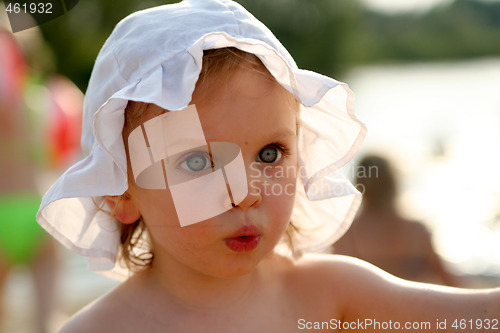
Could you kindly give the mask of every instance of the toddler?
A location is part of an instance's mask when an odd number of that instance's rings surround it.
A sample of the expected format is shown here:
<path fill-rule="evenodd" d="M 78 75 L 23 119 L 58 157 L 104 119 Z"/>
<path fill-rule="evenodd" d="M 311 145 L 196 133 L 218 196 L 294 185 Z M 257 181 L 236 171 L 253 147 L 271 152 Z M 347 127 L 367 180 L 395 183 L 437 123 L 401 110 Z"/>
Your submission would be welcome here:
<path fill-rule="evenodd" d="M 186 0 L 178 4 L 162 6 L 135 13 L 118 24 L 98 55 L 86 96 L 82 144 L 88 156 L 68 170 L 45 195 L 38 216 L 39 223 L 70 249 L 89 258 L 89 267 L 125 280 L 121 285 L 75 315 L 61 332 L 215 332 L 376 331 L 425 330 L 451 329 L 455 320 L 468 319 L 469 331 L 479 331 L 477 325 L 499 329 L 500 297 L 499 290 L 469 291 L 405 282 L 354 258 L 330 255 L 306 254 L 327 248 L 346 231 L 359 205 L 360 193 L 336 171 L 354 156 L 365 136 L 365 128 L 354 116 L 352 94 L 345 84 L 315 73 L 298 69 L 290 55 L 269 30 L 238 4 L 227 0 Z"/>

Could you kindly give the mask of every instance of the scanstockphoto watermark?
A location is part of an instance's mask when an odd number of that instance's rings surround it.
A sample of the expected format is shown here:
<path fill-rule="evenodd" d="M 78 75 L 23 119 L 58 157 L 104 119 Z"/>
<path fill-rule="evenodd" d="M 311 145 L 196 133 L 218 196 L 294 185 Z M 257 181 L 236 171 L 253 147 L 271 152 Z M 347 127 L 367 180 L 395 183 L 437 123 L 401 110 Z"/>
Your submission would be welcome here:
<path fill-rule="evenodd" d="M 259 163 L 253 163 L 250 165 L 249 184 L 250 188 L 260 194 L 268 196 L 295 195 L 295 184 L 282 180 L 286 179 L 296 179 L 302 172 L 306 172 L 305 168 L 293 166 L 266 166 L 262 168 Z M 308 195 L 313 197 L 322 193 L 329 193 L 338 196 L 346 194 L 346 185 L 341 182 L 319 182 L 312 185 L 308 191 Z M 343 174 L 347 179 L 378 178 L 379 173 L 377 166 L 358 166 L 347 171 L 349 172 Z M 362 195 L 365 191 L 365 185 L 357 182 L 354 186 Z"/>
<path fill-rule="evenodd" d="M 304 319 L 299 319 L 297 322 L 297 326 L 299 330 L 306 330 L 311 331 L 322 330 L 353 330 L 358 332 L 366 330 L 389 331 L 399 330 L 404 331 L 418 331 L 420 332 L 432 330 L 434 328 L 433 323 L 427 321 L 419 322 L 418 321 L 412 322 L 401 322 L 389 320 L 387 321 L 381 321 L 374 319 L 358 319 L 354 321 L 343 321 L 336 319 L 331 319 L 328 321 L 307 321 Z"/>
<path fill-rule="evenodd" d="M 8 0 L 4 0 L 5 7 L 10 23 L 12 30 L 14 33 L 28 29 L 50 21 L 63 15 L 76 6 L 79 0 L 40 0 L 36 1 Z"/>
<path fill-rule="evenodd" d="M 309 321 L 302 318 L 297 320 L 297 326 L 299 330 L 312 331 L 337 330 L 353 330 L 359 332 L 366 330 L 376 330 L 380 332 L 387 331 L 416 332 L 450 330 L 458 332 L 469 332 L 473 330 L 480 330 L 483 332 L 498 332 L 500 329 L 498 318 L 468 318 L 442 319 L 437 318 L 433 321 L 410 321 L 402 322 L 390 320 L 383 321 L 368 318 L 349 321 L 344 321 L 333 318 L 328 321 Z"/>

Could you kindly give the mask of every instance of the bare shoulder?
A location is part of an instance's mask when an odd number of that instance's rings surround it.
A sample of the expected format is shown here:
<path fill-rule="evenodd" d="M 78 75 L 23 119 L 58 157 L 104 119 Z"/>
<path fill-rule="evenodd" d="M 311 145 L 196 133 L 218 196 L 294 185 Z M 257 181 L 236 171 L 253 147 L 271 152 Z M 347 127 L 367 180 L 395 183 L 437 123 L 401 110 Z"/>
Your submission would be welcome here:
<path fill-rule="evenodd" d="M 60 333 L 81 333 L 85 332 L 98 331 L 102 330 L 107 323 L 104 319 L 106 315 L 106 311 L 101 311 L 102 306 L 101 304 L 101 300 L 97 300 L 88 305 L 79 311 L 70 318 L 65 324 L 60 331 Z"/>
<path fill-rule="evenodd" d="M 466 314 L 471 318 L 482 318 L 486 316 L 497 316 L 500 312 L 500 288 L 487 290 L 467 290 L 427 284 L 407 281 L 393 276 L 368 263 L 351 257 L 336 255 L 309 255 L 297 261 L 296 268 L 304 283 L 314 283 L 314 288 L 322 290 L 321 297 L 335 299 L 338 315 L 345 320 L 356 320 L 360 318 L 372 318 L 382 321 L 391 321 L 410 322 L 417 320 L 435 322 L 437 312 L 444 319 L 458 318 L 460 314 Z"/>
<path fill-rule="evenodd" d="M 356 258 L 348 256 L 333 254 L 307 254 L 297 260 L 296 265 L 295 265 L 299 272 L 310 273 L 314 273 L 315 276 L 322 277 L 331 283 L 334 282 L 345 284 L 353 283 L 351 281 L 357 281 L 365 279 L 395 279 L 394 277 L 371 264 Z"/>
<path fill-rule="evenodd" d="M 401 295 L 405 294 L 409 295 L 423 288 L 417 284 L 407 281 L 394 276 L 388 273 L 368 262 L 349 256 L 330 254 L 312 254 L 302 257 L 297 263 L 298 269 L 307 272 L 305 276 L 311 276 L 316 286 L 324 291 L 326 296 L 335 297 L 338 303 L 344 306 L 348 306 L 354 302 L 361 304 L 377 299 L 382 300 L 386 299 L 388 294 L 398 293 Z"/>
<path fill-rule="evenodd" d="M 292 275 L 297 286 L 301 286 L 300 290 L 308 289 L 308 293 L 315 293 L 320 297 L 335 298 L 336 306 L 341 308 L 351 303 L 354 298 L 365 298 L 367 293 L 371 293 L 377 290 L 382 290 L 399 279 L 364 261 L 352 257 L 332 254 L 307 254 L 296 261 L 294 265 L 294 271 Z"/>
<path fill-rule="evenodd" d="M 127 302 L 123 302 L 119 301 L 125 297 L 123 289 L 120 285 L 116 289 L 96 300 L 83 308 L 71 317 L 65 324 L 60 331 L 60 333 L 72 333 L 95 332 L 125 332 L 127 330 L 120 326 L 125 321 L 119 319 L 127 316 L 127 312 L 123 305 Z"/>

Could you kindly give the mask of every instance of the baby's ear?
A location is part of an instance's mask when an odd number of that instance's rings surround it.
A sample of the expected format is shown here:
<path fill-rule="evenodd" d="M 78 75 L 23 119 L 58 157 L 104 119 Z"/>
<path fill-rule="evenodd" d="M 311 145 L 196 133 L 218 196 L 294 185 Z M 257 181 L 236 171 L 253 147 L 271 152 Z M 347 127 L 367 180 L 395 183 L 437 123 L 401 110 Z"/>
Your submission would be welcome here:
<path fill-rule="evenodd" d="M 123 224 L 130 224 L 135 222 L 139 219 L 141 215 L 134 201 L 127 192 L 120 196 L 106 196 L 105 200 L 112 210 L 112 214 Z"/>

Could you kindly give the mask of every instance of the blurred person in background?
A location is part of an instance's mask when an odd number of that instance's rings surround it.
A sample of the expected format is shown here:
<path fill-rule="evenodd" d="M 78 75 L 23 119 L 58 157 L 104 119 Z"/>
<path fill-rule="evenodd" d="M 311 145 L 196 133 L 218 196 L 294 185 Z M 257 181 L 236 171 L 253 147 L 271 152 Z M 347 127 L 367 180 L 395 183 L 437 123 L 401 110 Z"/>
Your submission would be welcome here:
<path fill-rule="evenodd" d="M 12 33 L 0 27 L 0 219 L 0 332 L 4 328 L 9 331 L 21 329 L 15 325 L 23 325 L 23 331 L 49 332 L 54 305 L 55 287 L 58 263 L 55 243 L 36 222 L 35 218 L 41 199 L 41 192 L 47 189 L 43 184 L 50 175 L 66 165 L 75 155 L 79 144 L 81 111 L 83 95 L 67 78 L 52 76 L 47 80 L 37 73 L 38 62 L 33 65 L 25 58 L 35 57 L 42 59 L 41 53 L 30 49 L 43 44 L 37 34 L 35 41 L 29 39 L 24 49 Z M 18 266 L 26 266 L 32 278 L 35 293 L 33 301 L 35 313 L 33 322 L 29 322 L 29 310 L 21 314 L 16 313 L 13 319 L 5 316 L 13 313 L 3 305 L 9 271 Z"/>
<path fill-rule="evenodd" d="M 415 221 L 411 221 L 401 216 L 396 207 L 396 199 L 398 195 L 398 186 L 395 174 L 392 166 L 388 159 L 377 155 L 367 155 L 361 160 L 356 168 L 356 177 L 355 184 L 363 194 L 363 201 L 361 209 L 348 232 L 334 245 L 333 253 L 353 256 L 369 262 L 398 277 L 415 281 L 456 286 L 457 284 L 453 277 L 445 268 L 442 261 L 434 251 L 430 234 L 423 224 Z"/>
<path fill-rule="evenodd" d="M 55 251 L 54 244 L 46 237 L 44 232 L 35 222 L 35 217 L 40 201 L 40 196 L 37 188 L 35 158 L 35 140 L 30 129 L 30 120 L 22 101 L 24 87 L 28 71 L 23 55 L 16 41 L 8 31 L 2 30 L 0 34 L 0 169 L 1 176 L 0 187 L 0 296 L 4 288 L 8 273 L 11 268 L 18 265 L 28 265 L 32 274 L 36 292 L 37 311 L 36 324 L 40 332 L 46 332 L 46 323 L 52 303 L 52 293 L 54 285 Z M 6 319 L 0 313 L 1 322 Z"/>

